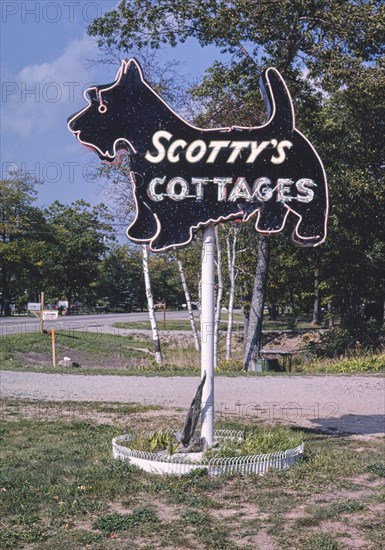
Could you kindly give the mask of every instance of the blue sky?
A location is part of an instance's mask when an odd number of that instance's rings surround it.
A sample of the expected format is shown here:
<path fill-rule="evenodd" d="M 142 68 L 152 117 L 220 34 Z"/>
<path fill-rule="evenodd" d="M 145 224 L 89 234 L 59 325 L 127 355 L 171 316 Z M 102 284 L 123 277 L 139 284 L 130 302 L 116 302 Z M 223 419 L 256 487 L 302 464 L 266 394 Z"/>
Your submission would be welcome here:
<path fill-rule="evenodd" d="M 113 81 L 118 67 L 89 63 L 101 56 L 95 40 L 87 36 L 86 29 L 90 22 L 116 4 L 113 0 L 90 1 L 86 0 L 36 1 L 1 0 L 1 79 L 2 83 L 1 106 L 1 177 L 5 178 L 9 169 L 16 165 L 36 176 L 45 183 L 39 187 L 38 205 L 44 207 L 57 200 L 67 204 L 82 198 L 94 204 L 101 201 L 101 182 L 95 179 L 95 168 L 100 164 L 97 156 L 81 147 L 67 129 L 66 123 L 67 117 L 86 105 L 81 92 L 91 84 L 101 84 Z M 197 44 L 190 42 L 161 54 L 162 59 L 170 57 L 182 62 L 181 71 L 192 77 L 199 77 L 204 71 L 221 54 L 212 47 L 203 49 Z"/>

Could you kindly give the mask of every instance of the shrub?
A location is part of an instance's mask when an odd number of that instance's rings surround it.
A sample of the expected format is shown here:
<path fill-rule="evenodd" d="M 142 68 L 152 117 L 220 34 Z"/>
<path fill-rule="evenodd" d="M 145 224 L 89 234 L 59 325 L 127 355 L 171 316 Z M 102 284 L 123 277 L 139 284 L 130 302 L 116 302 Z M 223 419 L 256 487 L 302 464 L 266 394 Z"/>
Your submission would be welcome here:
<path fill-rule="evenodd" d="M 122 444 L 127 446 L 132 449 L 154 453 L 167 450 L 170 455 L 174 454 L 179 444 L 174 434 L 165 430 L 160 430 L 153 432 L 141 432 L 135 435 L 135 437 L 129 441 L 123 441 Z"/>
<path fill-rule="evenodd" d="M 385 372 L 385 354 L 376 355 L 374 354 L 369 354 L 353 357 L 348 357 L 337 359 L 317 359 L 297 367 L 297 370 L 303 372 L 324 372 L 343 373 L 366 372 Z"/>
<path fill-rule="evenodd" d="M 352 356 L 366 352 L 373 352 L 381 348 L 384 332 L 380 325 L 373 320 L 367 321 L 359 316 L 352 322 L 343 327 L 337 328 L 321 333 L 318 341 L 311 341 L 307 346 L 307 350 L 318 357 L 334 358 L 348 355 Z"/>
<path fill-rule="evenodd" d="M 218 360 L 217 372 L 241 372 L 243 368 L 243 362 L 239 360 Z"/>

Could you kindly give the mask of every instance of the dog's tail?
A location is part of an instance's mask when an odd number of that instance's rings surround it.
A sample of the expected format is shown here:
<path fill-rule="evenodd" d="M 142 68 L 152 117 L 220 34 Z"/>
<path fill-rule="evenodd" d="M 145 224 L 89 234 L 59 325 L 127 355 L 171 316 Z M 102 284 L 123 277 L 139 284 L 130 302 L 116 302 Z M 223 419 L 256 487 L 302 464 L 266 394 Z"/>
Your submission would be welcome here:
<path fill-rule="evenodd" d="M 263 94 L 269 118 L 268 123 L 284 130 L 292 130 L 295 125 L 295 116 L 294 109 L 290 93 L 283 78 L 277 69 L 273 68 L 268 68 L 263 73 L 261 77 L 260 84 L 261 90 Z"/>

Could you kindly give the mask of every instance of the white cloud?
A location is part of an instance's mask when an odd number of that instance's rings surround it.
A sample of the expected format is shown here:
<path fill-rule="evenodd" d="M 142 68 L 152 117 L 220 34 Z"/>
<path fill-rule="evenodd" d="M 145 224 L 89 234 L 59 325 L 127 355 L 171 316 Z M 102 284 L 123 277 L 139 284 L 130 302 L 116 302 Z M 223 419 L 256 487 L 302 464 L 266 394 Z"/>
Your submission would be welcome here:
<path fill-rule="evenodd" d="M 2 131 L 27 140 L 48 133 L 52 133 L 63 127 L 68 116 L 85 105 L 82 93 L 84 88 L 98 80 L 97 76 L 100 69 L 97 65 L 91 66 L 88 59 L 97 59 L 99 52 L 94 40 L 85 35 L 82 39 L 71 40 L 61 55 L 51 62 L 26 66 L 14 77 L 2 83 Z"/>

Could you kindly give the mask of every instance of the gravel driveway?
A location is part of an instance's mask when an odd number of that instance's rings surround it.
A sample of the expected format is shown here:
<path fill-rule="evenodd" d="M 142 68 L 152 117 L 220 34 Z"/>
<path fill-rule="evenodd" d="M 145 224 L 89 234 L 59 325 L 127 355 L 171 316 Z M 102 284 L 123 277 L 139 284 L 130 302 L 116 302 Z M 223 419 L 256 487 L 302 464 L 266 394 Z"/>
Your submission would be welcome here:
<path fill-rule="evenodd" d="M 321 429 L 322 431 L 366 435 L 377 435 L 385 433 L 385 378 L 378 376 L 329 376 L 288 376 L 242 377 L 234 378 L 217 376 L 215 382 L 215 401 L 216 417 L 239 418 L 251 416 L 265 420 L 282 422 Z M 1 371 L 1 397 L 13 397 L 59 401 L 63 400 L 80 401 L 129 402 L 160 405 L 166 407 L 187 409 L 199 382 L 197 377 L 137 377 L 72 375 Z"/>

